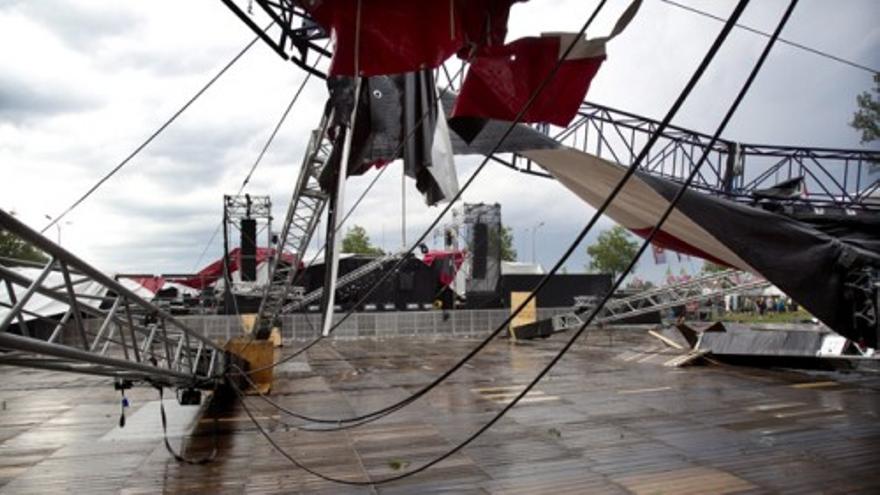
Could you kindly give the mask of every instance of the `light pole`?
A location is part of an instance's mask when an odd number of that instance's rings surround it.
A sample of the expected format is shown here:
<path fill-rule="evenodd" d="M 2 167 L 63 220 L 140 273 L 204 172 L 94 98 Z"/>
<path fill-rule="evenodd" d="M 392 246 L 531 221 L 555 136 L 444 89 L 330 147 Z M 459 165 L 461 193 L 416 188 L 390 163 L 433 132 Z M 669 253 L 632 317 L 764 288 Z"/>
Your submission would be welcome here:
<path fill-rule="evenodd" d="M 57 232 L 57 243 L 60 247 L 61 243 L 61 222 L 56 222 L 55 225 Z M 53 222 L 53 217 L 52 217 L 48 214 L 44 214 L 44 217 L 49 220 Z M 72 222 L 68 221 L 64 221 L 64 225 L 71 225 Z"/>
<path fill-rule="evenodd" d="M 540 221 L 533 226 L 532 231 L 532 264 L 536 264 L 536 233 L 538 228 L 544 226 L 544 222 Z"/>

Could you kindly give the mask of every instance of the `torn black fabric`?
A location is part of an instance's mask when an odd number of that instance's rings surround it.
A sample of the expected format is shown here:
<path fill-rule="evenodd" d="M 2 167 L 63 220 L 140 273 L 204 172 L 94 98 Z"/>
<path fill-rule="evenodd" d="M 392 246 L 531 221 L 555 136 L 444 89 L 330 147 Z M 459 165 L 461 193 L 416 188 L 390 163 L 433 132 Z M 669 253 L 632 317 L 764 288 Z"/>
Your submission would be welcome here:
<path fill-rule="evenodd" d="M 378 76 L 367 78 L 362 86 L 356 118 L 349 162 L 346 169 L 349 176 L 365 174 L 370 168 L 384 166 L 397 158 L 403 158 L 406 175 L 415 179 L 417 188 L 426 198 L 429 205 L 446 199 L 442 188 L 430 170 L 432 166 L 441 166 L 432 162 L 432 150 L 439 111 L 433 74 L 429 69 L 405 74 L 389 76 Z M 338 76 L 329 79 L 330 105 L 334 110 L 334 128 L 343 130 L 334 137 L 334 145 L 321 181 L 322 188 L 328 189 L 330 171 L 338 168 L 348 120 L 353 105 L 355 82 L 353 78 Z"/>
<path fill-rule="evenodd" d="M 738 256 L 836 332 L 854 341 L 862 341 L 873 347 L 878 344 L 876 330 L 854 319 L 855 311 L 849 283 L 864 268 L 880 269 L 880 253 L 866 248 L 873 246 L 857 236 L 851 237 L 848 229 L 824 232 L 807 223 L 792 218 L 694 191 L 688 189 L 678 203 L 677 209 L 723 243 Z M 638 177 L 667 199 L 674 197 L 681 185 L 639 172 Z"/>

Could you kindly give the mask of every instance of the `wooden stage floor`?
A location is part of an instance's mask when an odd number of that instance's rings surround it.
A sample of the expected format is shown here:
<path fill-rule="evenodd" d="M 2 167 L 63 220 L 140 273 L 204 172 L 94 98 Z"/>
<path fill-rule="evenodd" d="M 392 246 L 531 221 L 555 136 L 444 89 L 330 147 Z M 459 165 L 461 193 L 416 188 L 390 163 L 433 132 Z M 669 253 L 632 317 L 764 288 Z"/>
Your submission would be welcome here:
<path fill-rule="evenodd" d="M 814 373 L 715 366 L 676 368 L 663 365 L 678 354 L 639 331 L 613 337 L 594 335 L 574 348 L 553 372 L 517 407 L 469 447 L 431 470 L 400 482 L 370 487 L 344 487 L 319 480 L 288 464 L 261 436 L 238 404 L 212 408 L 199 418 L 194 408 L 176 407 L 166 395 L 173 445 L 180 446 L 183 434 L 196 433 L 186 444 L 189 457 L 207 453 L 212 445 L 212 412 L 219 414 L 219 453 L 215 463 L 201 466 L 177 464 L 162 444 L 156 391 L 143 387 L 131 391 L 127 427 L 117 428 L 121 398 L 106 379 L 13 368 L 0 368 L 0 493 L 152 494 L 157 493 L 570 493 L 880 493 L 880 376 L 873 374 Z M 323 473 L 354 480 L 376 479 L 406 471 L 442 453 L 489 419 L 560 348 L 567 334 L 546 341 L 516 345 L 500 339 L 439 388 L 412 405 L 380 421 L 344 432 L 304 433 L 283 425 L 297 420 L 280 414 L 256 397 L 248 399 L 257 416 L 287 451 Z M 278 370 L 272 397 L 287 407 L 310 415 L 335 417 L 368 412 L 399 399 L 439 374 L 476 343 L 471 340 L 328 341 L 313 348 L 306 358 L 287 363 Z"/>

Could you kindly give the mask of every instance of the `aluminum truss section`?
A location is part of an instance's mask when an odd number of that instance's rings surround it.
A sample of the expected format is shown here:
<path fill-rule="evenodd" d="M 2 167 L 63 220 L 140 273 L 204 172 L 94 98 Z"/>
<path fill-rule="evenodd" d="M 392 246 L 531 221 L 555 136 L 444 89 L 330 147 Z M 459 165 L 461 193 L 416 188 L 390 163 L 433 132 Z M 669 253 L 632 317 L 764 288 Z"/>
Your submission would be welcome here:
<path fill-rule="evenodd" d="M 314 43 L 315 40 L 327 38 L 327 34 L 313 21 L 306 11 L 293 0 L 221 0 L 233 13 L 281 57 L 285 60 L 289 60 L 304 70 L 323 79 L 327 79 L 325 74 L 309 65 L 308 56 L 311 51 L 323 56 L 330 58 L 330 52 Z M 280 33 L 275 38 L 269 34 L 252 19 L 254 3 L 265 14 L 264 19 L 280 29 Z"/>
<path fill-rule="evenodd" d="M 631 296 L 611 300 L 606 303 L 599 317 L 594 320 L 595 324 L 606 324 L 640 315 L 663 310 L 691 303 L 709 300 L 727 295 L 766 288 L 771 285 L 768 281 L 748 273 L 735 270 L 727 270 L 695 278 L 685 282 L 649 290 Z M 554 331 L 580 326 L 584 322 L 580 316 L 593 309 L 587 306 L 566 314 L 556 316 L 553 320 Z"/>
<path fill-rule="evenodd" d="M 727 270 L 695 278 L 685 282 L 646 291 L 630 296 L 609 301 L 603 309 L 604 313 L 598 320 L 599 323 L 607 323 L 647 313 L 671 308 L 689 303 L 704 301 L 731 294 L 770 287 L 770 283 L 762 278 L 753 275 L 749 273 L 736 270 Z"/>
<path fill-rule="evenodd" d="M 836 149 L 752 144 L 719 139 L 710 150 L 711 136 L 677 126 L 668 126 L 639 168 L 642 172 L 681 183 L 695 167 L 705 151 L 709 151 L 706 162 L 691 185 L 694 189 L 751 204 L 760 201 L 754 193 L 794 179 L 803 180 L 803 193 L 787 199 L 788 203 L 815 208 L 833 207 L 849 209 L 856 212 L 880 212 L 880 205 L 874 195 L 880 183 L 871 179 L 871 168 L 880 161 L 880 152 L 864 149 Z M 559 143 L 623 165 L 629 165 L 659 127 L 659 122 L 645 117 L 584 101 L 577 116 L 567 128 L 535 127 L 539 131 L 550 135 Z M 500 154 L 492 157 L 494 161 L 523 172 L 548 178 L 552 176 L 527 158 L 514 154 Z"/>
<path fill-rule="evenodd" d="M 403 256 L 400 254 L 387 254 L 381 256 L 358 268 L 338 278 L 336 287 L 337 291 L 348 285 L 353 283 L 383 268 L 386 264 L 398 261 Z M 305 295 L 300 300 L 296 300 L 284 306 L 283 311 L 290 312 L 304 307 L 313 302 L 320 300 L 323 295 L 323 286 Z"/>
<path fill-rule="evenodd" d="M 207 388 L 224 375 L 227 359 L 225 351 L 159 308 L 28 227 L 0 209 L 0 228 L 20 242 L 31 246 L 45 254 L 48 260 L 41 268 L 23 268 L 0 264 L 0 295 L 0 324 L 0 364 L 97 375 L 135 382 L 147 382 L 157 385 L 191 388 Z"/>
<path fill-rule="evenodd" d="M 314 233 L 322 213 L 329 199 L 329 195 L 322 190 L 319 183 L 320 176 L 332 150 L 332 143 L 327 134 L 329 117 L 325 114 L 319 128 L 312 133 L 280 235 L 269 268 L 269 283 L 265 288 L 257 319 L 260 332 L 267 332 L 277 321 L 288 299 L 293 293 L 294 282 L 303 262 L 305 253 Z M 294 253 L 293 263 L 283 262 L 284 252 Z"/>

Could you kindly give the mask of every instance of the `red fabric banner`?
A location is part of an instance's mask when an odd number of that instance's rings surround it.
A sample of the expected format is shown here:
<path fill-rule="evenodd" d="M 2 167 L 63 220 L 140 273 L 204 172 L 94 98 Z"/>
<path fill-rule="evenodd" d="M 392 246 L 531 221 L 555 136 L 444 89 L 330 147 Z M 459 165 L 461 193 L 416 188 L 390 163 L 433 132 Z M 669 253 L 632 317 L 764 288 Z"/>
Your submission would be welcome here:
<path fill-rule="evenodd" d="M 445 286 L 451 285 L 454 281 L 456 275 L 464 260 L 464 251 L 435 251 L 426 252 L 423 257 L 423 262 L 429 266 L 433 266 L 435 262 L 440 262 L 451 261 L 447 270 L 441 271 L 439 275 L 441 284 Z"/>
<path fill-rule="evenodd" d="M 171 281 L 197 289 L 202 289 L 213 284 L 223 276 L 223 257 L 208 265 L 200 271 L 194 276 L 188 278 L 171 280 Z M 230 275 L 239 269 L 241 258 L 241 252 L 240 248 L 236 248 L 229 252 L 230 264 Z M 271 259 L 274 254 L 275 249 L 265 248 L 257 248 L 256 259 L 258 265 Z M 285 252 L 282 256 L 282 261 L 292 265 L 295 259 L 292 254 Z"/>
<path fill-rule="evenodd" d="M 356 61 L 361 75 L 368 76 L 409 72 L 423 68 L 436 67 L 459 50 L 461 42 L 460 27 L 455 15 L 456 2 L 449 0 L 312 0 L 303 2 L 316 21 L 330 33 L 335 45 L 330 75 L 354 75 Z"/>
<path fill-rule="evenodd" d="M 736 268 L 728 263 L 682 240 L 677 237 L 662 230 L 659 230 L 652 241 L 655 247 L 669 249 L 678 252 L 698 257 L 726 267 Z M 642 238 L 647 238 L 653 229 L 653 227 L 647 227 L 645 228 L 630 228 L 631 231 Z"/>
<path fill-rule="evenodd" d="M 470 68 L 452 113 L 452 117 L 471 117 L 513 121 L 542 83 L 551 73 L 560 56 L 560 38 L 556 36 L 522 38 L 504 46 L 485 49 L 485 55 L 477 56 Z M 587 93 L 590 83 L 604 60 L 604 56 L 564 60 L 557 72 L 521 119 L 524 123 L 549 123 L 566 127 L 575 116 Z"/>
<path fill-rule="evenodd" d="M 161 290 L 165 283 L 165 279 L 160 276 L 153 276 L 149 277 L 133 277 L 132 279 L 146 289 L 154 294 L 158 293 Z"/>
<path fill-rule="evenodd" d="M 303 0 L 303 4 L 313 17 L 334 39 L 334 54 L 329 74 L 353 76 L 356 64 L 361 76 L 396 74 L 437 67 L 457 51 L 462 58 L 468 58 L 471 52 L 478 53 L 483 46 L 502 45 L 506 34 L 510 5 L 520 0 Z"/>

